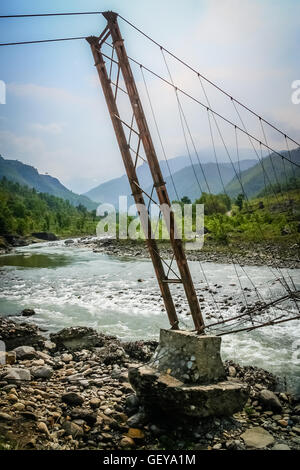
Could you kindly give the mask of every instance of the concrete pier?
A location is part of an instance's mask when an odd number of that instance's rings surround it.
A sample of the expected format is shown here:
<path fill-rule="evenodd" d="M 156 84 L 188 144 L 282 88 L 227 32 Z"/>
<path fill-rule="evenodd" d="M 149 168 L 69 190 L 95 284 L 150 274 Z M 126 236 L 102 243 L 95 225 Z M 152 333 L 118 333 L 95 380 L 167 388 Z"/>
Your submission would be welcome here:
<path fill-rule="evenodd" d="M 175 413 L 181 415 L 199 417 L 230 415 L 242 409 L 248 398 L 248 386 L 231 379 L 227 380 L 224 366 L 220 356 L 221 338 L 214 336 L 200 336 L 192 332 L 176 330 L 161 330 L 159 345 L 148 365 L 129 369 L 129 380 L 141 400 L 147 408 L 160 409 L 166 413 Z"/>

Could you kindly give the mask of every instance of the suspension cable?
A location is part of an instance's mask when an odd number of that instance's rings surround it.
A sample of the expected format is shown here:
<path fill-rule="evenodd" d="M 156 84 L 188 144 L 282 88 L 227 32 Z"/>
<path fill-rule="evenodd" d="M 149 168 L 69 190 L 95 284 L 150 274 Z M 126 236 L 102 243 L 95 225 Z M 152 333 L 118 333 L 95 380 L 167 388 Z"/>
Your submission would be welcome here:
<path fill-rule="evenodd" d="M 122 16 L 118 14 L 119 19 L 120 18 L 145 37 L 161 49 L 163 50 L 176 60 L 196 74 L 201 77 L 207 82 L 229 98 L 257 117 L 263 120 L 267 124 L 275 130 L 284 136 L 287 135 L 279 129 L 274 125 L 260 116 L 254 111 L 233 97 L 227 92 L 210 80 L 205 76 L 201 74 L 191 66 L 174 54 L 153 39 L 148 35 L 138 28 L 133 24 Z M 300 143 L 296 141 L 290 137 L 287 138 L 298 146 L 300 146 Z"/>

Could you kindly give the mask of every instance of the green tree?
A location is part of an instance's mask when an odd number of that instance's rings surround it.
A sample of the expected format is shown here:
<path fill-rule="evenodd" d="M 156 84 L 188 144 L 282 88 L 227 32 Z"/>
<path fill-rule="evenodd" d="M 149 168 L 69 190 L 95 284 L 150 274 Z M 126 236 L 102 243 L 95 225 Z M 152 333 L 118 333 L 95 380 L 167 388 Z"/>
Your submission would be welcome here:
<path fill-rule="evenodd" d="M 240 211 L 242 210 L 244 202 L 245 196 L 244 194 L 240 193 L 237 197 L 235 201 L 235 203 L 238 207 Z"/>

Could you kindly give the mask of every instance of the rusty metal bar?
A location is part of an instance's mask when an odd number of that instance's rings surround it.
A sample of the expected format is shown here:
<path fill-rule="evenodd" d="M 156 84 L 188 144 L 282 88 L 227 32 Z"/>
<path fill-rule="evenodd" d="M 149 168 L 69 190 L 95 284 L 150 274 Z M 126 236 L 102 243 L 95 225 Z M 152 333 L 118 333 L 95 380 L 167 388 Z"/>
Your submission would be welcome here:
<path fill-rule="evenodd" d="M 282 320 L 276 321 L 276 319 L 272 321 L 272 320 L 263 324 L 255 326 L 250 327 L 246 327 L 244 328 L 226 332 L 222 333 L 216 334 L 216 336 L 222 336 L 224 335 L 236 333 L 244 331 L 249 331 L 260 328 L 273 325 L 282 323 L 293 320 L 300 319 L 300 317 L 299 315 L 294 317 Z"/>
<path fill-rule="evenodd" d="M 117 21 L 117 14 L 113 12 L 104 12 L 103 15 L 108 22 L 108 27 L 111 34 L 113 46 L 116 52 L 123 77 L 140 134 L 145 152 L 149 165 L 161 208 L 169 231 L 171 243 L 192 315 L 196 330 L 200 333 L 204 331 L 204 321 L 186 258 L 181 241 L 176 235 L 176 227 L 174 218 L 174 214 L 170 209 L 170 202 L 164 181 L 162 175 L 159 163 L 153 143 L 140 99 L 124 44 Z"/>
<path fill-rule="evenodd" d="M 160 259 L 158 248 L 155 240 L 152 236 L 152 229 L 150 220 L 146 208 L 142 191 L 133 183 L 139 184 L 136 172 L 133 163 L 129 147 L 128 146 L 124 129 L 120 119 L 117 105 L 114 96 L 103 57 L 100 50 L 97 37 L 90 37 L 86 39 L 90 44 L 95 63 L 106 101 L 125 167 L 135 202 L 137 206 L 140 217 L 142 227 L 145 234 L 147 244 L 161 292 L 165 305 L 170 323 L 173 329 L 178 329 L 178 320 L 174 304 L 168 284 L 163 282 L 166 278 L 161 258 Z M 139 207 L 145 207 L 145 212 L 141 214 Z"/>
<path fill-rule="evenodd" d="M 255 306 L 249 309 L 245 312 L 239 315 L 222 320 L 218 322 L 212 323 L 205 326 L 206 329 L 215 326 L 221 325 L 228 322 L 247 316 L 249 316 L 256 311 L 260 311 L 265 310 L 270 307 L 274 306 L 278 303 L 282 302 L 285 300 L 291 299 L 293 296 L 286 294 L 288 295 L 286 295 L 268 303 L 267 303 L 260 307 Z"/>

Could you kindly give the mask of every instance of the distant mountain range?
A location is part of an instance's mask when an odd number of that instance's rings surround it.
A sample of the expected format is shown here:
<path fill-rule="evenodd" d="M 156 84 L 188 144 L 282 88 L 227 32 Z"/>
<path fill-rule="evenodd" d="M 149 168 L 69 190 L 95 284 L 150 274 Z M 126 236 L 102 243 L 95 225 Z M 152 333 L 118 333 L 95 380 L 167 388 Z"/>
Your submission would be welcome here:
<path fill-rule="evenodd" d="M 77 206 L 80 204 L 84 205 L 87 209 L 92 210 L 97 208 L 97 204 L 85 196 L 76 194 L 62 185 L 58 179 L 51 176 L 41 174 L 33 167 L 16 160 L 6 160 L 0 154 L 0 180 L 5 176 L 8 179 L 19 183 L 19 184 L 34 188 L 39 192 L 46 193 L 68 200 L 72 205 Z"/>
<path fill-rule="evenodd" d="M 201 196 L 201 192 L 210 192 L 216 194 L 224 192 L 224 187 L 227 194 L 233 198 L 242 192 L 241 183 L 246 194 L 250 198 L 256 196 L 267 186 L 271 186 L 277 183 L 284 184 L 293 177 L 300 178 L 300 169 L 274 153 L 258 161 L 254 159 L 244 158 L 251 154 L 249 150 L 242 152 L 240 162 L 227 163 L 221 162 L 217 165 L 208 154 L 202 155 L 200 165 L 197 157 L 192 155 L 193 166 L 189 157 L 183 156 L 160 162 L 161 169 L 166 183 L 169 195 L 171 201 L 186 196 L 193 201 Z M 15 160 L 6 160 L 0 154 L 0 179 L 4 176 L 8 179 L 33 188 L 42 193 L 47 193 L 68 200 L 74 206 L 81 204 L 90 210 L 96 209 L 99 203 L 109 203 L 118 208 L 119 196 L 126 194 L 129 198 L 128 205 L 134 204 L 129 184 L 126 175 L 107 181 L 92 189 L 83 195 L 79 195 L 66 188 L 58 179 L 51 176 L 41 174 L 33 167 Z M 137 174 L 141 185 L 149 195 L 152 190 L 152 179 L 148 164 L 144 163 L 137 168 Z M 300 164 L 300 147 L 289 152 L 279 152 L 294 162 Z M 156 199 L 156 193 L 152 197 Z M 207 161 L 209 157 L 212 161 Z"/>
<path fill-rule="evenodd" d="M 253 151 L 245 149 L 240 156 L 240 161 L 231 163 L 225 162 L 214 163 L 212 155 L 202 155 L 199 161 L 194 155 L 192 158 L 193 166 L 189 157 L 179 157 L 168 160 L 168 166 L 165 160 L 159 162 L 166 183 L 170 201 L 187 196 L 193 201 L 201 196 L 201 192 L 221 193 L 225 191 L 232 199 L 245 190 L 247 197 L 255 197 L 267 186 L 271 186 L 277 183 L 284 184 L 293 177 L 300 178 L 300 169 L 273 153 L 258 160 Z M 122 177 L 113 179 L 101 184 L 84 194 L 94 201 L 100 201 L 112 204 L 118 207 L 118 199 L 121 194 L 129 196 L 129 204 L 134 204 L 127 178 L 124 174 Z M 149 195 L 152 190 L 152 179 L 148 165 L 144 163 L 136 170 L 141 185 Z M 279 151 L 292 161 L 300 164 L 300 147 L 290 152 Z M 155 191 L 152 198 L 156 200 Z M 244 158 L 251 155 L 253 158 Z"/>
<path fill-rule="evenodd" d="M 238 179 L 236 175 L 226 187 L 226 191 L 230 197 L 235 197 L 242 192 L 241 185 L 242 184 L 244 191 L 249 198 L 256 196 L 266 187 L 273 187 L 277 184 L 284 185 L 292 178 L 300 178 L 300 168 L 290 163 L 276 154 L 272 153 L 271 155 L 264 158 L 259 162 L 242 172 Z M 281 151 L 280 153 L 293 162 L 300 165 L 300 146 L 299 148 L 289 151 L 291 152 Z"/>
<path fill-rule="evenodd" d="M 171 201 L 177 199 L 170 173 L 171 172 L 179 197 L 187 196 L 194 200 L 201 196 L 201 191 L 209 191 L 204 180 L 206 179 L 211 192 L 216 193 L 222 191 L 222 184 L 218 175 L 218 171 L 216 163 L 212 163 L 213 157 L 210 150 L 205 153 L 201 154 L 199 159 L 194 154 L 191 158 L 194 165 L 192 167 L 190 157 L 182 156 L 168 159 L 168 163 L 164 160 L 160 160 L 160 166 L 165 180 Z M 118 207 L 118 199 L 120 195 L 125 195 L 130 196 L 130 204 L 133 204 L 133 200 L 127 176 L 122 176 L 105 182 L 85 193 L 85 195 L 94 201 L 100 201 L 112 204 Z M 152 191 L 152 179 L 148 164 L 144 163 L 137 168 L 137 175 L 141 185 L 149 195 Z M 222 172 L 223 183 L 226 185 L 232 180 L 238 168 L 238 164 L 235 164 L 235 171 L 230 163 L 220 163 L 220 168 Z M 245 158 L 252 153 L 246 149 L 241 152 L 240 168 L 243 171 L 256 164 L 256 160 Z M 205 177 L 199 164 L 200 159 Z M 195 177 L 194 170 L 198 178 Z"/>

